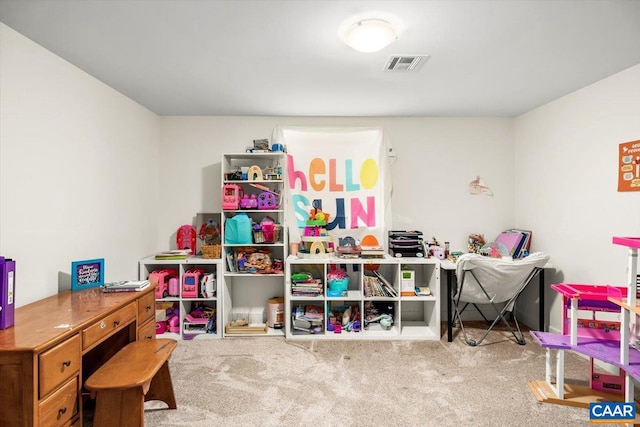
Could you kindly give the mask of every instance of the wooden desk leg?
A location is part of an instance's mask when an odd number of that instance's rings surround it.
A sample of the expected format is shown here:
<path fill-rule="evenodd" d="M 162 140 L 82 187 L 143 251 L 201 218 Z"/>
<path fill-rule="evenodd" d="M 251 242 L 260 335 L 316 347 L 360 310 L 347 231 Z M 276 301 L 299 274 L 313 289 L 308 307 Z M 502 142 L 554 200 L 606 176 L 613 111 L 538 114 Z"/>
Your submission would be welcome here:
<path fill-rule="evenodd" d="M 453 270 L 447 270 L 447 338 L 448 342 L 452 342 L 452 280 Z"/>
<path fill-rule="evenodd" d="M 163 365 L 153 378 L 148 391 L 145 395 L 144 401 L 159 400 L 166 403 L 169 409 L 176 409 L 177 407 L 168 364 L 166 360 Z"/>
<path fill-rule="evenodd" d="M 110 390 L 98 391 L 96 395 L 96 405 L 93 423 L 93 427 L 110 427 L 114 426 L 125 427 L 139 427 L 144 426 L 144 398 L 142 386 L 123 390 Z"/>
<path fill-rule="evenodd" d="M 539 271 L 539 326 L 539 330 L 544 332 L 545 330 L 545 287 L 544 274 L 544 270 L 542 267 Z"/>

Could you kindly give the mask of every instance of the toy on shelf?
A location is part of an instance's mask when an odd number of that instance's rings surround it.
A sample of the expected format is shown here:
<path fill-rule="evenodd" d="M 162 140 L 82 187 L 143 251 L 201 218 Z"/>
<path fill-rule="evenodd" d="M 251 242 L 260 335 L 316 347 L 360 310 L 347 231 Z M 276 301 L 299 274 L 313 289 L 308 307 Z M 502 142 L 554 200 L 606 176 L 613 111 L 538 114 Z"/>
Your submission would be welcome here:
<path fill-rule="evenodd" d="M 215 323 L 216 313 L 214 308 L 198 304 L 192 304 L 192 309 L 189 313 L 185 315 L 184 324 L 184 334 L 197 334 L 208 333 L 215 334 L 216 332 Z"/>
<path fill-rule="evenodd" d="M 325 228 L 329 219 L 329 214 L 321 210 L 318 203 L 314 202 L 314 207 L 310 210 L 310 214 L 306 223 L 301 240 L 302 245 L 299 247 L 298 256 L 304 258 L 323 258 L 332 257 L 334 253 L 334 249 L 333 240 Z"/>
<path fill-rule="evenodd" d="M 178 275 L 177 270 L 168 268 L 166 269 L 161 269 L 155 270 L 151 272 L 148 279 L 152 285 L 156 285 L 155 291 L 155 295 L 157 299 L 167 298 L 169 296 L 178 296 L 178 291 L 177 286 L 173 287 L 170 287 L 169 284 L 170 279 L 176 279 L 177 282 Z M 174 292 L 175 293 L 170 293 L 170 290 Z"/>
<path fill-rule="evenodd" d="M 264 173 L 265 180 L 282 180 L 282 168 L 279 163 L 274 167 L 269 167 L 265 168 Z"/>
<path fill-rule="evenodd" d="M 199 296 L 203 298 L 213 298 L 216 294 L 215 286 L 216 282 L 216 278 L 214 273 L 204 273 L 200 279 L 200 291 Z"/>
<path fill-rule="evenodd" d="M 279 239 L 282 226 L 279 224 L 275 224 L 273 220 L 267 217 L 258 224 L 253 224 L 253 235 L 254 243 L 258 244 L 267 243 L 277 243 Z"/>
<path fill-rule="evenodd" d="M 346 271 L 340 268 L 336 268 L 333 264 L 331 269 L 326 275 L 328 284 L 327 297 L 342 297 L 348 295 L 348 291 L 349 277 Z"/>
<path fill-rule="evenodd" d="M 264 180 L 263 173 L 259 166 L 255 165 L 254 165 L 250 167 L 249 168 L 247 172 L 247 180 L 252 181 L 262 181 Z"/>
<path fill-rule="evenodd" d="M 207 222 L 202 224 L 199 231 L 198 236 L 201 241 L 200 250 L 203 258 L 208 259 L 221 258 L 220 226 L 217 222 L 210 218 Z"/>
<path fill-rule="evenodd" d="M 210 245 L 219 240 L 220 236 L 220 225 L 215 221 L 210 218 L 207 222 L 202 224 L 199 231 L 198 236 L 204 245 Z"/>
<path fill-rule="evenodd" d="M 361 247 L 352 236 L 348 236 L 340 239 L 339 238 L 339 242 L 337 251 L 337 255 L 339 258 L 350 259 L 359 258 L 361 255 Z"/>
<path fill-rule="evenodd" d="M 205 272 L 205 270 L 201 268 L 197 268 L 193 269 L 187 270 L 183 276 L 182 287 L 182 298 L 198 298 L 198 286 L 200 282 L 202 276 Z"/>
<path fill-rule="evenodd" d="M 244 189 L 240 185 L 234 184 L 224 184 L 223 188 L 222 199 L 222 209 L 229 210 L 235 210 L 239 208 L 242 199 L 244 195 Z"/>
<path fill-rule="evenodd" d="M 245 209 L 256 209 L 258 206 L 258 202 L 257 198 L 255 194 L 251 194 L 251 196 L 247 195 L 249 194 L 244 194 L 242 199 L 240 203 L 240 208 Z"/>
<path fill-rule="evenodd" d="M 258 209 L 263 210 L 270 210 L 277 209 L 279 203 L 277 194 L 273 192 L 269 191 L 264 191 L 258 195 Z"/>
<path fill-rule="evenodd" d="M 176 233 L 176 241 L 177 249 L 180 250 L 189 249 L 191 255 L 195 255 L 196 245 L 196 232 L 195 228 L 191 225 L 184 225 L 179 227 Z"/>

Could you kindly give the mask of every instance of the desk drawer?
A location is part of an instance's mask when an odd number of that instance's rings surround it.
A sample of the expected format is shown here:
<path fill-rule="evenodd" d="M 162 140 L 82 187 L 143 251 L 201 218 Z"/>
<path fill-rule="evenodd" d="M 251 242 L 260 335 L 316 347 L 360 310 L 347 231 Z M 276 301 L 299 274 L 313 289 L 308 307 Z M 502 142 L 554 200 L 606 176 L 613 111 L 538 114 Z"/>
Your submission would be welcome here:
<path fill-rule="evenodd" d="M 156 324 L 155 319 L 151 319 L 144 324 L 139 327 L 137 333 L 137 341 L 146 340 L 152 340 L 156 338 Z"/>
<path fill-rule="evenodd" d="M 138 326 L 144 323 L 155 316 L 155 297 L 154 292 L 149 292 L 138 300 Z"/>
<path fill-rule="evenodd" d="M 64 425 L 76 415 L 78 411 L 78 377 L 76 376 L 40 403 L 39 408 L 39 425 L 56 427 Z"/>
<path fill-rule="evenodd" d="M 112 334 L 129 324 L 135 321 L 137 313 L 137 303 L 133 302 L 114 313 L 106 317 L 83 330 L 83 351 L 85 351 Z"/>
<path fill-rule="evenodd" d="M 80 337 L 77 335 L 42 353 L 38 356 L 39 384 L 39 394 L 40 398 L 45 396 L 58 386 L 79 372 L 81 356 L 80 341 Z"/>

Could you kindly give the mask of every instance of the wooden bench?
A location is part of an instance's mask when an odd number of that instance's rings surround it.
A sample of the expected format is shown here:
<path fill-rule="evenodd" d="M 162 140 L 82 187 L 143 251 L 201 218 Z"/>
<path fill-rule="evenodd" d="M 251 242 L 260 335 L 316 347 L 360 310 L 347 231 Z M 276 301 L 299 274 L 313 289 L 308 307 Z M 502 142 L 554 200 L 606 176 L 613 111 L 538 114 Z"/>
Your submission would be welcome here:
<path fill-rule="evenodd" d="M 177 344 L 174 339 L 154 339 L 133 342 L 127 345 L 103 365 L 87 379 L 85 386 L 91 393 L 91 397 L 96 399 L 96 405 L 93 423 L 94 427 L 116 426 L 125 427 L 134 427 L 144 426 L 144 401 L 159 400 L 167 403 L 169 409 L 177 409 L 168 363 L 169 359 Z"/>

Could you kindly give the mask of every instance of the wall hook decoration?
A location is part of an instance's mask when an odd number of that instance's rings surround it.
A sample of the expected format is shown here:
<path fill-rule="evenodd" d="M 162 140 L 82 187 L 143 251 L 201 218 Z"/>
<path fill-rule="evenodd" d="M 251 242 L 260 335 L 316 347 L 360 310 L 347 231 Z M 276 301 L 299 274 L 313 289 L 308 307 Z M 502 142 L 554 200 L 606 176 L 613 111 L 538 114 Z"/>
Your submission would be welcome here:
<path fill-rule="evenodd" d="M 476 195 L 484 195 L 493 196 L 493 191 L 489 188 L 480 176 L 476 176 L 475 179 L 470 182 L 469 187 L 469 193 Z"/>

